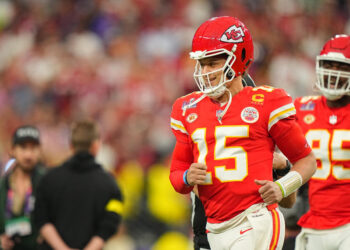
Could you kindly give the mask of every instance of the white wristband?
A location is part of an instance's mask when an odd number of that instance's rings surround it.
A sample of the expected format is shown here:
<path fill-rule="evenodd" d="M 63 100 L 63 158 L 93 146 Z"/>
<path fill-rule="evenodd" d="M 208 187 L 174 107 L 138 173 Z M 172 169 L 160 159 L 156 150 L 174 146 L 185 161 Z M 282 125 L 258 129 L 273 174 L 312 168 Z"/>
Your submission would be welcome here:
<path fill-rule="evenodd" d="M 276 181 L 275 182 L 280 188 L 282 192 L 283 198 L 287 197 L 288 196 L 292 193 L 296 191 L 302 184 L 302 178 L 300 174 L 296 171 L 291 171 L 283 177 L 279 179 Z"/>

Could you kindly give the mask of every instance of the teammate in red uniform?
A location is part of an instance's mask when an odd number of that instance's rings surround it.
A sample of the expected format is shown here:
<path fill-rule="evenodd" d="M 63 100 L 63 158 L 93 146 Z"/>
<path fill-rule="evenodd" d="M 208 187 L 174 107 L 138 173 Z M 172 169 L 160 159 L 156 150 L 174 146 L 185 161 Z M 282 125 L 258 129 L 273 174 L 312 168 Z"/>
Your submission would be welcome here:
<path fill-rule="evenodd" d="M 318 250 L 329 249 L 350 249 L 350 35 L 338 35 L 326 42 L 320 54 L 316 59 L 317 87 L 324 96 L 309 96 L 295 99 L 295 105 L 297 112 L 298 121 L 302 128 L 308 141 L 316 156 L 318 164 L 317 170 L 309 182 L 309 198 L 310 210 L 300 218 L 298 224 L 303 228 L 297 239 L 296 249 Z"/>
<path fill-rule="evenodd" d="M 170 180 L 175 190 L 185 194 L 190 192 L 194 185 L 198 185 L 198 192 L 208 218 L 207 226 L 209 243 L 212 249 L 281 249 L 284 236 L 284 221 L 276 203 L 296 190 L 311 177 L 316 168 L 316 161 L 307 142 L 295 120 L 295 109 L 290 96 L 281 89 L 276 89 L 268 86 L 243 88 L 242 76 L 253 59 L 253 43 L 250 33 L 243 23 L 232 17 L 217 17 L 209 20 L 202 24 L 195 33 L 190 56 L 197 61 L 194 77 L 200 90 L 178 99 L 174 103 L 171 118 L 171 126 L 176 137 L 176 142 L 171 165 Z M 292 170 L 275 183 L 272 178 L 272 166 L 273 154 L 276 144 L 293 164 Z"/>

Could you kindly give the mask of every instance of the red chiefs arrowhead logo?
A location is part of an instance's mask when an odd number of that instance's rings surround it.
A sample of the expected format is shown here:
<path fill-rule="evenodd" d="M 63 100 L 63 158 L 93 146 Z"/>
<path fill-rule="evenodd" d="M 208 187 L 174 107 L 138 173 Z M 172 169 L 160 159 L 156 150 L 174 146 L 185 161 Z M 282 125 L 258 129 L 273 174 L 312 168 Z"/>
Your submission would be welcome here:
<path fill-rule="evenodd" d="M 220 39 L 223 42 L 234 43 L 238 43 L 243 42 L 244 32 L 242 27 L 240 26 L 233 25 L 224 32 Z"/>
<path fill-rule="evenodd" d="M 254 228 L 250 228 L 245 230 L 240 230 L 240 233 L 241 235 L 248 231 L 252 230 Z"/>

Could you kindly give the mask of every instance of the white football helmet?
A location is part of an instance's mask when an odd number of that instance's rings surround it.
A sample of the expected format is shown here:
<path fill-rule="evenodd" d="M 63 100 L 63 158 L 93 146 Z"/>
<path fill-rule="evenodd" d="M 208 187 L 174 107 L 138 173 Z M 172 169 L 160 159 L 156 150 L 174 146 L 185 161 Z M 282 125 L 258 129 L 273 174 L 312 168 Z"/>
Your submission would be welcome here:
<path fill-rule="evenodd" d="M 350 95 L 350 36 L 346 35 L 337 35 L 326 42 L 319 56 L 316 57 L 316 69 L 317 79 L 316 86 L 328 100 L 336 100 L 340 99 L 343 95 Z M 329 66 L 334 65 L 331 67 Z"/>

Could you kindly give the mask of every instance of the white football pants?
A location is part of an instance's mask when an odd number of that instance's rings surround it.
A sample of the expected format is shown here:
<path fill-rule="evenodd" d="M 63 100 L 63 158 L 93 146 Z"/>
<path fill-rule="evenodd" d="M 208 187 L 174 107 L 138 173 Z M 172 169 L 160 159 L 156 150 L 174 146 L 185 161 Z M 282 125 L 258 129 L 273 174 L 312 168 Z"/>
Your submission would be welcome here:
<path fill-rule="evenodd" d="M 299 234 L 296 239 L 296 245 L 295 250 L 350 250 L 350 223 L 333 229 L 321 230 L 311 229 L 307 228 L 303 228 Z"/>
<path fill-rule="evenodd" d="M 243 213 L 233 218 L 238 223 L 234 223 L 234 226 L 227 227 L 227 221 L 223 231 L 216 230 L 216 233 L 208 232 L 208 239 L 212 250 L 281 250 L 283 245 L 285 232 L 285 225 L 284 218 L 278 207 L 268 209 L 265 205 L 255 210 Z M 240 217 L 239 221 L 236 217 Z M 249 207 L 246 211 L 250 210 Z"/>

